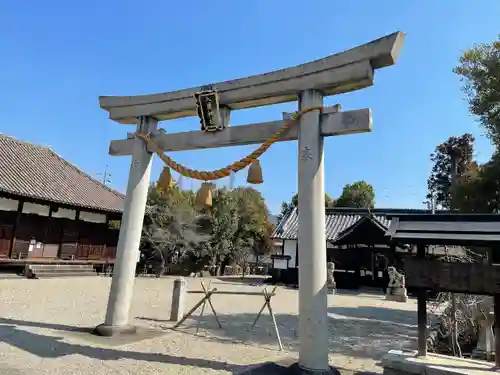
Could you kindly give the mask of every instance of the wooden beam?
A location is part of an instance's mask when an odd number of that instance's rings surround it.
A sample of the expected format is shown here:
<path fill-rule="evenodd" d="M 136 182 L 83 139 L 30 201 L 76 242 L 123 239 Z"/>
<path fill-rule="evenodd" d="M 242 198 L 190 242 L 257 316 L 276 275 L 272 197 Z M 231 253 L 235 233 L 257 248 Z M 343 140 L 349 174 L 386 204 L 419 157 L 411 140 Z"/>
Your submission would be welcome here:
<path fill-rule="evenodd" d="M 328 57 L 285 69 L 235 80 L 216 83 L 209 86 L 217 90 L 220 96 L 220 103 L 232 109 L 240 109 L 287 102 L 297 100 L 296 96 L 298 92 L 310 89 L 322 90 L 326 96 L 357 90 L 373 84 L 373 70 L 393 65 L 396 61 L 405 37 L 403 33 L 398 32 L 357 47 Z M 108 110 L 110 119 L 126 124 L 134 124 L 137 116 L 151 116 L 161 120 L 165 120 L 191 116 L 196 116 L 196 104 L 193 95 L 207 86 L 201 86 L 188 89 L 159 94 L 131 96 L 103 96 L 99 98 L 101 108 Z"/>
<path fill-rule="evenodd" d="M 404 269 L 406 277 L 406 283 L 408 287 L 413 287 L 437 291 L 486 295 L 492 295 L 500 293 L 500 265 L 488 265 L 477 263 L 452 263 L 435 260 L 429 260 L 415 259 L 410 257 L 405 260 Z"/>
<path fill-rule="evenodd" d="M 417 288 L 417 313 L 418 335 L 418 355 L 421 357 L 425 357 L 427 354 L 427 291 L 425 287 Z M 426 247 L 421 244 L 417 246 L 417 262 L 425 263 L 425 259 Z M 405 266 L 406 277 L 412 279 L 412 276 L 409 277 L 411 265 L 405 262 L 404 266 Z M 415 260 L 411 258 L 407 260 L 410 262 Z M 406 284 L 408 285 L 408 279 L 406 279 Z M 411 279 L 410 283 L 414 281 Z"/>
<path fill-rule="evenodd" d="M 170 134 L 158 131 L 153 137 L 157 145 L 165 152 L 192 150 L 256 144 L 262 143 L 275 133 L 286 122 L 282 120 L 269 122 L 238 126 L 232 126 L 220 132 L 210 133 L 199 131 L 193 131 Z M 321 126 L 323 136 L 332 136 L 367 132 L 371 132 L 372 124 L 371 109 L 362 109 L 353 111 L 339 112 L 327 111 L 321 115 Z M 109 154 L 113 156 L 123 156 L 132 154 L 134 139 L 114 140 L 110 142 Z M 295 125 L 282 135 L 279 142 L 297 140 L 298 136 L 298 127 Z"/>

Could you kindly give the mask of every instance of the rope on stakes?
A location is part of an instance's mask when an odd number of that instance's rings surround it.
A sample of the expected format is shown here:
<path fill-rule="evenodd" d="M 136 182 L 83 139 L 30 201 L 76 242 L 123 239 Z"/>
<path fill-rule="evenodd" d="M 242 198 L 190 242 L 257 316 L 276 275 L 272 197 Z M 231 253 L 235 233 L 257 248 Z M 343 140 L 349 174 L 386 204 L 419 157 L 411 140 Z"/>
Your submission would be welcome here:
<path fill-rule="evenodd" d="M 271 304 L 271 298 L 276 295 L 277 285 L 269 292 L 266 287 L 262 292 L 227 291 L 219 290 L 216 288 L 210 289 L 210 285 L 207 289 L 205 285 L 202 281 L 201 284 L 202 290 L 187 291 L 187 293 L 204 294 L 204 295 L 172 328 L 173 330 L 177 329 L 184 322 L 201 306 L 202 308 L 196 324 L 196 334 L 198 333 L 200 326 L 201 319 L 205 310 L 207 303 L 210 307 L 219 329 L 223 327 L 221 324 L 211 300 L 212 296 L 217 294 L 222 295 L 231 295 L 235 296 L 239 295 L 256 296 L 263 296 L 265 301 L 248 331 L 248 335 L 253 330 L 266 307 L 270 315 L 277 339 L 278 345 L 280 351 L 284 350 L 275 316 Z"/>

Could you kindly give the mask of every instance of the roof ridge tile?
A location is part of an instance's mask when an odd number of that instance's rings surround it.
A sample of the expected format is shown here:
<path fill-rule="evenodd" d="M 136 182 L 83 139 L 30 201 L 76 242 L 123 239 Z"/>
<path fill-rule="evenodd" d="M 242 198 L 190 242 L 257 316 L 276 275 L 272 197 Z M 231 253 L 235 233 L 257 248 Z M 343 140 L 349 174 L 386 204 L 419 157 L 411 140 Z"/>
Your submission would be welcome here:
<path fill-rule="evenodd" d="M 22 140 L 0 132 L 0 190 L 12 194 L 85 208 L 108 212 L 121 212 L 123 208 L 124 195 L 100 182 L 84 171 L 75 164 L 62 157 L 50 147 Z"/>

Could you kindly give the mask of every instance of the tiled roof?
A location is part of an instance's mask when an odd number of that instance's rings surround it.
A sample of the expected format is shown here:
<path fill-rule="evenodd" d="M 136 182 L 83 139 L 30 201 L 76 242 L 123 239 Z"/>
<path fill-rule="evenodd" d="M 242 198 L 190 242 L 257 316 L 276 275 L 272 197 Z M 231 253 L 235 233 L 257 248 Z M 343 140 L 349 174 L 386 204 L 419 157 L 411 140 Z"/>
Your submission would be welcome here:
<path fill-rule="evenodd" d="M 21 196 L 80 207 L 94 209 L 109 212 L 122 212 L 124 195 L 107 187 L 58 155 L 49 148 L 22 141 L 0 133 L 0 191 Z"/>
<path fill-rule="evenodd" d="M 369 215 L 380 225 L 387 230 L 391 222 L 390 217 L 393 215 L 397 215 L 415 213 L 429 213 L 429 210 L 407 209 L 371 209 L 373 210 L 350 208 L 332 208 L 325 211 L 325 221 L 326 239 L 329 241 L 335 241 L 341 233 L 346 231 L 357 223 L 361 219 Z M 285 239 L 292 240 L 297 239 L 298 233 L 298 218 L 297 209 L 294 209 L 279 223 L 272 237 L 278 239 Z"/>

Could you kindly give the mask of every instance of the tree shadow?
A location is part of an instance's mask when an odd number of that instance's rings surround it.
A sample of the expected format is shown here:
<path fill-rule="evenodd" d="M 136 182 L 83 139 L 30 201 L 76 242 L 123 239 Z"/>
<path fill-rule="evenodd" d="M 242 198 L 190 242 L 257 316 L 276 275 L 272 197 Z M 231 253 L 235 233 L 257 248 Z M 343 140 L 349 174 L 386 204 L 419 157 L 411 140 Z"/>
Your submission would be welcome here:
<path fill-rule="evenodd" d="M 89 346 L 64 342 L 62 336 L 51 336 L 27 331 L 19 328 L 19 326 L 43 328 L 71 332 L 79 331 L 84 332 L 90 330 L 65 325 L 48 323 L 24 321 L 13 319 L 0 318 L 0 341 L 44 359 L 65 357 L 76 354 L 82 356 L 103 361 L 115 361 L 121 359 L 131 359 L 137 361 L 143 361 L 197 367 L 221 371 L 233 371 L 237 374 L 249 366 L 228 364 L 224 362 L 197 358 L 192 358 L 177 356 L 161 353 L 128 351 L 124 350 Z M 5 324 L 8 320 L 11 324 Z"/>
<path fill-rule="evenodd" d="M 336 307 L 329 309 L 328 323 L 329 343 L 330 352 L 350 357 L 363 358 L 369 358 L 378 361 L 391 350 L 415 350 L 417 337 L 416 312 L 378 307 L 368 307 L 348 308 Z M 278 350 L 277 340 L 270 316 L 265 312 L 251 332 L 248 332 L 257 314 L 248 313 L 225 315 L 218 314 L 223 329 L 218 329 L 213 316 L 207 314 L 201 317 L 196 316 L 186 321 L 179 329 L 188 334 L 196 334 L 196 329 L 200 328 L 198 334 L 208 340 L 231 343 L 238 342 Z M 285 350 L 298 351 L 299 346 L 298 329 L 298 316 L 286 314 L 276 314 L 276 319 L 281 339 Z"/>
<path fill-rule="evenodd" d="M 282 370 L 284 374 L 288 374 L 287 367 L 283 367 L 278 364 L 270 363 L 257 365 L 253 364 L 245 365 L 236 365 L 218 361 L 169 355 L 161 353 L 148 353 L 87 346 L 83 345 L 64 342 L 62 336 L 51 336 L 22 330 L 19 326 L 49 329 L 67 332 L 89 332 L 90 329 L 54 323 L 36 322 L 5 318 L 0 318 L 0 341 L 44 359 L 58 358 L 77 354 L 92 359 L 104 361 L 116 361 L 122 359 L 129 359 L 140 361 L 196 367 L 221 371 L 230 371 L 233 375 L 248 374 L 256 375 L 273 374 L 281 374 L 277 370 Z M 363 371 L 339 369 L 342 374 L 359 375 L 376 375 L 375 373 Z M 7 370 L 5 374 L 14 375 L 20 370 L 7 368 L 3 366 L 0 372 Z"/>
<path fill-rule="evenodd" d="M 93 328 L 74 326 L 56 323 L 38 322 L 27 321 L 18 319 L 0 317 L 0 334 L 1 334 L 3 326 L 18 326 L 31 327 L 61 331 L 66 332 L 71 332 L 92 333 Z"/>
<path fill-rule="evenodd" d="M 417 312 L 415 311 L 377 306 L 337 307 L 328 307 L 328 313 L 335 317 L 336 315 L 348 317 L 356 319 L 368 320 L 376 322 L 384 322 L 388 324 L 403 325 L 413 326 L 416 330 L 417 326 Z"/>

